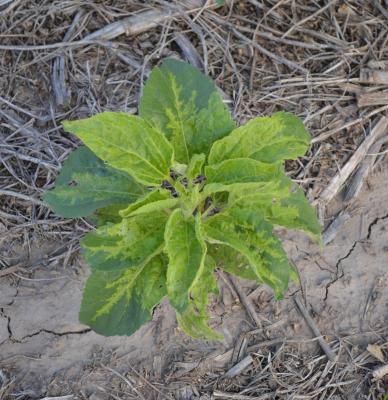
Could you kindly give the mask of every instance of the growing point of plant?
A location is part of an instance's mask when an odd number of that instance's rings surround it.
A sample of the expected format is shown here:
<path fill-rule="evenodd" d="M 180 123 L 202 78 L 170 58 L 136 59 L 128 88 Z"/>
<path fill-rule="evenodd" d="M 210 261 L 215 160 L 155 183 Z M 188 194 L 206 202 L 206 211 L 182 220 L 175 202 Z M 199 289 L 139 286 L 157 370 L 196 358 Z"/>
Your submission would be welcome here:
<path fill-rule="evenodd" d="M 130 335 L 151 318 L 153 308 L 165 296 L 176 311 L 178 323 L 187 334 L 200 339 L 217 339 L 222 337 L 208 325 L 208 294 L 218 292 L 214 271 L 218 267 L 229 273 L 267 285 L 272 288 L 277 298 L 281 298 L 295 272 L 273 230 L 274 226 L 301 229 L 318 239 L 320 234 L 320 227 L 314 212 L 301 191 L 284 173 L 283 161 L 304 155 L 309 146 L 310 136 L 299 119 L 291 114 L 280 112 L 270 117 L 258 117 L 237 128 L 213 83 L 195 68 L 180 61 L 168 59 L 152 72 L 144 88 L 139 107 L 139 117 L 123 113 L 105 112 L 87 119 L 64 122 L 64 128 L 82 140 L 86 146 L 76 150 L 67 159 L 57 180 L 55 189 L 45 194 L 45 200 L 56 213 L 65 217 L 93 217 L 98 229 L 87 234 L 82 242 L 83 253 L 92 271 L 84 292 L 79 319 L 102 335 Z"/>

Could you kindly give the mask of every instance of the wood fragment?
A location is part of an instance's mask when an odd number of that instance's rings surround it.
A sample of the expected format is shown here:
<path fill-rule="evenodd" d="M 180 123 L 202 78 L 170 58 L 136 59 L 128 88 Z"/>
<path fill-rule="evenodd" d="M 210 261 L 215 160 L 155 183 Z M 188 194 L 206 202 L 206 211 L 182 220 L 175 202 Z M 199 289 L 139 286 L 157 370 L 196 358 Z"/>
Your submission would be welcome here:
<path fill-rule="evenodd" d="M 388 71 L 385 71 L 377 69 L 362 68 L 360 71 L 360 80 L 362 83 L 379 84 L 388 84 Z"/>
<path fill-rule="evenodd" d="M 252 364 L 253 360 L 252 356 L 248 355 L 235 365 L 227 371 L 224 375 L 225 378 L 232 378 L 238 375 L 245 369 Z"/>
<path fill-rule="evenodd" d="M 342 210 L 337 216 L 330 224 L 325 230 L 323 233 L 323 244 L 326 245 L 333 241 L 338 231 L 345 223 L 345 222 L 349 220 L 350 216 L 350 215 L 346 210 Z"/>
<path fill-rule="evenodd" d="M 385 361 L 384 355 L 380 346 L 376 344 L 369 344 L 367 347 L 367 351 L 377 359 L 381 362 L 384 363 Z"/>
<path fill-rule="evenodd" d="M 373 0 L 373 3 L 374 5 L 387 20 L 388 20 L 388 12 L 386 8 L 380 4 L 380 0 Z"/>
<path fill-rule="evenodd" d="M 60 106 L 66 104 L 68 101 L 68 95 L 66 86 L 65 71 L 65 59 L 63 56 L 59 56 L 54 59 L 52 69 L 52 86 L 54 94 L 55 105 Z M 75 16 L 72 23 L 70 27 L 63 38 L 63 42 L 67 42 L 70 40 L 73 33 L 81 18 L 84 14 L 84 10 L 80 10 Z"/>
<path fill-rule="evenodd" d="M 377 380 L 381 380 L 383 378 L 387 375 L 388 375 L 388 364 L 381 366 L 377 368 L 372 372 L 373 378 Z"/>
<path fill-rule="evenodd" d="M 0 270 L 0 277 L 3 277 L 13 273 L 20 272 L 27 273 L 28 271 L 24 268 L 20 266 L 22 264 L 19 264 L 3 269 Z"/>
<path fill-rule="evenodd" d="M 384 105 L 388 104 L 388 93 L 386 92 L 375 92 L 373 93 L 360 93 L 357 97 L 357 103 L 358 107 L 364 107 L 380 105 Z"/>
<path fill-rule="evenodd" d="M 73 395 L 63 395 L 65 396 L 49 397 L 45 397 L 39 400 L 71 400 L 75 399 L 75 396 Z"/>
<path fill-rule="evenodd" d="M 311 144 L 314 144 L 325 140 L 329 138 L 335 134 L 354 125 L 361 123 L 365 123 L 368 119 L 377 114 L 377 115 L 383 112 L 384 111 L 388 110 L 388 104 L 387 106 L 383 106 L 376 109 L 365 115 L 347 123 L 337 128 L 332 129 L 323 133 L 320 135 L 311 139 Z"/>
<path fill-rule="evenodd" d="M 237 393 L 229 393 L 217 390 L 216 389 L 213 393 L 213 398 L 218 398 L 228 400 L 226 399 L 237 400 L 262 400 L 273 399 L 275 395 L 274 393 L 269 393 L 258 396 L 253 396 L 255 397 L 249 396 L 241 395 Z"/>
<path fill-rule="evenodd" d="M 161 24 L 165 21 L 180 15 L 181 11 L 177 8 L 151 10 L 142 12 L 138 14 L 127 17 L 107 25 L 100 29 L 85 36 L 83 40 L 88 41 L 97 39 L 102 40 L 111 40 L 123 34 L 130 35 L 137 35 L 153 28 Z M 186 12 L 194 11 L 196 9 L 202 8 L 202 1 L 198 0 L 185 1 L 186 8 Z M 205 9 L 216 7 L 218 6 L 215 0 L 213 0 L 206 3 Z"/>
<path fill-rule="evenodd" d="M 283 337 L 281 338 L 277 338 L 270 340 L 260 342 L 248 347 L 247 350 L 249 353 L 257 351 L 260 349 L 264 347 L 268 347 L 277 345 L 282 344 L 288 340 L 288 339 Z"/>
<path fill-rule="evenodd" d="M 367 155 L 351 178 L 349 184 L 345 187 L 344 194 L 344 202 L 348 203 L 352 200 L 357 197 L 365 181 L 376 162 L 377 156 L 382 146 L 388 141 L 388 137 L 384 137 L 376 142 L 370 147 Z"/>
<path fill-rule="evenodd" d="M 235 343 L 233 350 L 231 361 L 232 365 L 242 360 L 246 354 L 246 352 L 248 344 L 248 337 L 246 337 L 250 334 L 245 333 L 241 333 L 243 334 L 240 334 Z"/>
<path fill-rule="evenodd" d="M 387 132 L 388 126 L 388 118 L 382 116 L 371 132 L 366 138 L 337 175 L 333 178 L 331 182 L 323 191 L 320 195 L 319 200 L 327 204 L 337 195 L 349 177 L 355 170 L 357 167 L 364 159 L 373 143 L 380 139 Z"/>
<path fill-rule="evenodd" d="M 298 309 L 304 318 L 306 322 L 316 337 L 322 349 L 330 361 L 335 361 L 336 357 L 335 354 L 327 343 L 323 338 L 321 333 L 318 328 L 315 322 L 311 317 L 309 313 L 300 299 L 297 295 L 293 297 Z"/>
<path fill-rule="evenodd" d="M 369 60 L 367 64 L 368 67 L 372 69 L 379 69 L 388 70 L 388 61 L 386 60 Z"/>

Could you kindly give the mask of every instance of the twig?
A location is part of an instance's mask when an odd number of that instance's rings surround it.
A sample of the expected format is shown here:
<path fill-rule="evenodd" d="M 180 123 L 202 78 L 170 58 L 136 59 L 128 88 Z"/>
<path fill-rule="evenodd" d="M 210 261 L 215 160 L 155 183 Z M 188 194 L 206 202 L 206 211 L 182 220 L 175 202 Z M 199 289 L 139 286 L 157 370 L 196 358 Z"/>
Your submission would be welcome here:
<path fill-rule="evenodd" d="M 248 314 L 254 322 L 257 327 L 261 328 L 262 326 L 261 321 L 258 316 L 250 299 L 246 296 L 244 292 L 240 286 L 236 278 L 230 274 L 226 274 L 228 280 L 229 280 L 236 291 L 238 295 L 241 302 L 245 308 Z"/>
<path fill-rule="evenodd" d="M 271 58 L 280 63 L 288 66 L 289 68 L 297 70 L 300 72 L 305 73 L 305 74 L 309 72 L 306 68 L 302 67 L 298 64 L 292 61 L 278 55 L 268 50 L 257 43 L 252 41 L 244 35 L 240 33 L 237 29 L 233 28 L 232 29 L 233 33 L 239 38 L 244 41 L 247 42 L 263 54 L 270 58 Z"/>
<path fill-rule="evenodd" d="M 134 382 L 132 382 L 127 378 L 118 372 L 111 368 L 102 364 L 101 365 L 102 367 L 107 370 L 111 372 L 115 375 L 121 379 L 127 384 L 130 389 L 131 390 L 135 392 L 139 397 L 141 399 L 145 400 L 144 396 L 138 391 L 134 385 Z"/>
<path fill-rule="evenodd" d="M 314 18 L 321 13 L 331 6 L 331 5 L 337 1 L 338 0 L 332 0 L 332 1 L 326 4 L 325 6 L 321 7 L 314 13 L 292 25 L 282 36 L 282 38 L 285 38 L 287 36 L 295 29 L 299 26 Z"/>
<path fill-rule="evenodd" d="M 374 143 L 370 148 L 366 157 L 358 168 L 356 172 L 352 177 L 349 184 L 347 185 L 344 197 L 344 202 L 349 202 L 358 195 L 362 187 L 365 180 L 369 174 L 374 165 L 376 160 L 379 153 L 380 148 L 388 141 L 388 137 L 383 137 L 382 139 Z"/>
<path fill-rule="evenodd" d="M 175 41 L 181 49 L 185 57 L 190 64 L 202 70 L 203 71 L 204 70 L 202 61 L 197 51 L 190 41 L 187 37 L 187 36 L 180 32 L 176 32 L 178 33 L 175 33 Z"/>
<path fill-rule="evenodd" d="M 326 245 L 330 243 L 335 237 L 339 229 L 343 226 L 345 222 L 349 220 L 350 216 L 350 215 L 346 210 L 342 210 L 338 215 L 330 224 L 325 230 L 323 234 L 323 244 Z"/>
<path fill-rule="evenodd" d="M 18 272 L 22 272 L 27 273 L 28 271 L 24 268 L 20 266 L 22 264 L 19 264 L 12 266 L 5 269 L 1 269 L 0 272 L 0 277 L 1 277 Z"/>
<path fill-rule="evenodd" d="M 7 190 L 0 189 L 0 195 L 15 197 L 41 206 L 45 206 L 45 204 L 39 200 L 36 199 L 30 196 L 15 192 Z"/>
<path fill-rule="evenodd" d="M 307 310 L 297 295 L 294 298 L 295 304 L 296 302 L 297 307 L 304 318 L 306 322 L 316 337 L 322 349 L 330 361 L 335 361 L 336 356 L 335 354 L 324 339 L 323 339 L 322 335 L 313 319 L 312 319 Z"/>
<path fill-rule="evenodd" d="M 63 56 L 59 56 L 53 60 L 52 75 L 52 85 L 54 93 L 55 104 L 58 106 L 65 104 L 67 100 L 68 96 L 66 87 L 65 72 L 65 60 Z M 70 39 L 80 19 L 83 15 L 85 11 L 81 10 L 75 15 L 73 22 L 70 27 L 66 33 L 64 37 L 63 42 L 68 42 Z"/>
<path fill-rule="evenodd" d="M 381 5 L 379 0 L 373 0 L 373 3 L 376 8 L 381 12 L 384 17 L 388 20 L 388 12 L 386 8 L 385 8 Z"/>
<path fill-rule="evenodd" d="M 130 16 L 119 21 L 114 22 L 84 37 L 84 40 L 89 40 L 100 39 L 109 40 L 117 37 L 123 34 L 130 35 L 136 35 L 146 31 L 155 27 L 167 20 L 180 15 L 178 8 L 175 12 L 171 7 L 169 10 L 155 10 L 145 11 L 136 15 Z M 198 0 L 191 0 L 186 2 L 187 6 L 186 12 L 192 12 L 198 9 L 202 9 L 202 1 Z M 212 0 L 213 1 L 207 2 L 205 9 L 217 6 L 216 2 Z"/>
<path fill-rule="evenodd" d="M 378 140 L 387 132 L 388 124 L 388 118 L 382 116 L 373 129 L 370 134 L 362 143 L 349 160 L 341 170 L 332 180 L 330 184 L 324 189 L 319 198 L 319 200 L 327 204 L 334 198 L 352 173 L 360 163 L 365 157 L 373 143 Z"/>
<path fill-rule="evenodd" d="M 253 359 L 251 355 L 248 355 L 230 369 L 224 374 L 224 377 L 228 378 L 232 378 L 238 375 L 253 362 Z"/>
<path fill-rule="evenodd" d="M 335 134 L 343 130 L 359 123 L 363 123 L 371 117 L 377 114 L 379 114 L 386 110 L 388 110 L 388 105 L 386 106 L 380 107 L 363 116 L 345 124 L 337 128 L 327 131 L 316 137 L 312 138 L 311 143 L 312 144 L 314 144 L 325 140 L 329 138 Z"/>
<path fill-rule="evenodd" d="M 213 392 L 213 397 L 216 398 L 224 399 L 239 400 L 262 400 L 273 399 L 275 394 L 274 393 L 270 393 L 258 396 L 253 396 L 255 397 L 249 396 L 241 395 L 237 393 L 229 393 L 217 390 Z"/>
<path fill-rule="evenodd" d="M 65 396 L 49 397 L 45 397 L 39 400 L 71 400 L 75 398 L 75 396 L 73 395 L 63 395 Z"/>

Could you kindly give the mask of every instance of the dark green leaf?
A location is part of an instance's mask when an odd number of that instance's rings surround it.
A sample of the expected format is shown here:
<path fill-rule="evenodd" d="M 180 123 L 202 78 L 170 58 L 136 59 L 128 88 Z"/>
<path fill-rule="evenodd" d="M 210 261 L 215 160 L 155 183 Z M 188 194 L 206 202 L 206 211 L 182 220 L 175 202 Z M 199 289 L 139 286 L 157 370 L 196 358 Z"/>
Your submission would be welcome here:
<path fill-rule="evenodd" d="M 56 181 L 56 185 L 55 189 L 45 194 L 43 199 L 56 214 L 66 217 L 83 217 L 88 216 L 94 212 L 97 208 L 122 204 L 126 205 L 135 201 L 144 193 L 144 187 L 140 185 L 130 176 L 124 172 L 113 169 L 105 164 L 93 154 L 90 150 L 85 147 L 81 147 L 73 152 L 66 160 Z"/>
<path fill-rule="evenodd" d="M 212 81 L 195 68 L 186 63 L 172 59 L 166 59 L 160 67 L 153 70 L 145 85 L 140 102 L 139 111 L 140 115 L 160 130 L 164 132 L 173 145 L 175 152 L 175 158 L 178 162 L 187 164 L 194 153 L 208 153 L 213 141 L 223 137 L 236 127 L 216 88 Z"/>
<path fill-rule="evenodd" d="M 165 278 L 167 262 L 163 256 L 159 255 L 144 263 L 129 269 L 110 271 L 93 270 L 86 284 L 79 317 L 81 322 L 87 324 L 96 332 L 105 336 L 118 335 L 131 335 L 146 322 L 151 319 L 151 313 L 153 308 L 166 294 Z"/>

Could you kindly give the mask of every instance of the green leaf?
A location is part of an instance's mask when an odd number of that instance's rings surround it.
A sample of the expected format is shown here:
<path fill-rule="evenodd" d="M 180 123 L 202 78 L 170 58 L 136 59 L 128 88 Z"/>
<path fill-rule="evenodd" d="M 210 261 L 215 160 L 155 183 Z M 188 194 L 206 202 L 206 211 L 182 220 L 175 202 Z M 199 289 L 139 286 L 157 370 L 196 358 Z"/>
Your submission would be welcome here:
<path fill-rule="evenodd" d="M 167 263 L 164 256 L 158 255 L 147 262 L 129 269 L 109 271 L 93 270 L 86 284 L 79 317 L 81 322 L 87 324 L 96 332 L 105 336 L 120 335 L 131 335 L 146 322 L 151 319 L 153 307 L 166 295 L 165 276 Z"/>
<path fill-rule="evenodd" d="M 116 170 L 106 165 L 99 159 L 86 147 L 81 147 L 73 152 L 66 160 L 56 181 L 55 189 L 45 194 L 43 198 L 48 205 L 55 213 L 64 217 L 83 217 L 88 216 L 94 212 L 97 208 L 120 204 L 127 204 L 136 201 L 144 192 L 144 187 L 140 185 L 130 176 L 124 172 Z"/>
<path fill-rule="evenodd" d="M 227 160 L 218 164 L 207 166 L 205 168 L 205 173 L 208 183 L 221 183 L 227 185 L 236 183 L 240 184 L 242 183 L 261 182 L 272 181 L 278 177 L 281 172 L 280 166 L 277 164 L 269 164 L 247 158 L 239 158 L 235 159 Z"/>
<path fill-rule="evenodd" d="M 120 211 L 120 217 L 126 218 L 132 214 L 136 210 L 146 205 L 157 201 L 164 200 L 171 198 L 171 192 L 165 189 L 159 188 L 148 192 L 143 196 L 136 201 L 131 204 L 126 208 Z"/>
<path fill-rule="evenodd" d="M 195 130 L 196 134 L 193 141 L 193 153 L 201 153 L 208 154 L 211 147 L 214 142 L 226 136 L 236 128 L 236 125 L 229 111 L 223 102 L 221 97 L 217 91 L 211 94 L 207 108 L 201 109 L 198 114 L 195 121 Z"/>
<path fill-rule="evenodd" d="M 169 263 L 167 273 L 167 284 L 168 298 L 171 304 L 178 312 L 182 313 L 186 310 L 190 303 L 190 293 L 197 283 L 201 276 L 205 267 L 206 246 L 199 229 L 199 217 L 193 217 L 185 218 L 181 210 L 177 209 L 171 214 L 166 226 L 165 233 L 165 250 L 169 259 Z"/>
<path fill-rule="evenodd" d="M 244 279 L 256 281 L 259 279 L 253 269 L 249 264 L 246 257 L 242 254 L 233 248 L 229 246 L 220 244 L 211 244 L 207 243 L 208 250 L 208 254 L 216 260 L 217 260 L 217 266 L 230 273 L 240 277 Z"/>
<path fill-rule="evenodd" d="M 179 199 L 175 198 L 170 198 L 172 199 L 161 200 L 148 204 L 145 205 L 139 208 L 130 215 L 133 216 L 144 214 L 149 214 L 165 210 L 169 210 L 176 207 L 179 203 Z"/>
<path fill-rule="evenodd" d="M 223 137 L 234 129 L 235 125 L 213 82 L 197 69 L 186 63 L 172 59 L 166 59 L 159 68 L 154 68 L 145 84 L 139 107 L 139 114 L 164 133 L 173 145 L 177 162 L 187 164 L 194 153 L 208 153 L 213 141 Z"/>
<path fill-rule="evenodd" d="M 272 234 L 272 225 L 265 220 L 263 214 L 256 210 L 233 207 L 217 215 L 206 219 L 204 223 L 205 240 L 213 244 L 219 244 L 228 246 L 242 254 L 246 259 L 256 276 L 258 282 L 265 283 L 273 289 L 277 298 L 281 298 L 288 285 L 290 267 L 285 253 L 278 238 Z"/>
<path fill-rule="evenodd" d="M 81 242 L 84 257 L 92 269 L 111 270 L 127 268 L 133 267 L 158 254 L 163 250 L 164 234 L 164 228 L 169 215 L 164 212 L 136 216 L 131 218 L 122 220 L 120 224 L 107 224 L 97 229 L 96 231 L 88 233 Z"/>
<path fill-rule="evenodd" d="M 287 228 L 294 229 L 299 229 L 311 234 L 312 237 L 318 241 L 320 240 L 321 228 L 314 209 L 308 202 L 300 188 L 284 175 L 277 181 L 271 182 L 256 188 L 253 186 L 248 187 L 240 186 L 240 190 L 234 190 L 229 199 L 230 204 L 237 206 L 259 209 L 265 216 L 265 218 L 273 224 Z"/>
<path fill-rule="evenodd" d="M 319 242 L 321 239 L 322 228 L 320 224 L 315 211 L 306 198 L 303 192 L 300 188 L 295 186 L 290 192 L 290 196 L 282 200 L 280 206 L 274 205 L 270 219 L 272 223 L 288 228 L 295 229 L 300 229 L 310 234 Z M 288 211 L 290 212 L 281 212 L 284 210 Z"/>
<path fill-rule="evenodd" d="M 192 184 L 194 179 L 198 177 L 198 176 L 202 174 L 202 169 L 205 162 L 206 157 L 205 154 L 195 154 L 191 159 L 188 166 L 187 167 L 186 176 L 190 183 Z"/>
<path fill-rule="evenodd" d="M 294 159 L 305 154 L 309 146 L 310 136 L 304 127 L 300 119 L 289 113 L 279 112 L 269 117 L 259 117 L 236 129 L 226 137 L 214 143 L 211 149 L 209 157 L 209 164 L 215 164 L 225 160 L 236 158 L 251 158 L 260 161 L 270 163 L 280 162 L 287 159 Z"/>
<path fill-rule="evenodd" d="M 104 225 L 108 223 L 119 223 L 122 219 L 119 213 L 121 210 L 127 207 L 127 204 L 116 204 L 118 205 L 113 205 L 102 208 L 97 210 L 94 215 L 88 218 L 91 222 L 98 226 L 100 226 Z"/>
<path fill-rule="evenodd" d="M 224 337 L 209 327 L 208 323 L 209 317 L 207 310 L 208 304 L 208 297 L 210 293 L 217 295 L 219 294 L 217 282 L 214 276 L 215 262 L 208 256 L 206 256 L 204 268 L 201 270 L 200 274 L 193 284 L 190 291 L 190 297 L 191 301 L 187 309 L 182 313 L 177 313 L 177 320 L 179 325 L 185 333 L 194 338 L 201 339 L 219 340 Z"/>
<path fill-rule="evenodd" d="M 95 154 L 114 168 L 127 172 L 142 184 L 150 186 L 159 186 L 163 180 L 169 178 L 169 170 L 173 161 L 173 150 L 164 136 L 141 118 L 124 113 L 105 112 L 89 118 L 75 121 L 67 121 L 63 123 L 65 129 L 79 137 Z"/>

